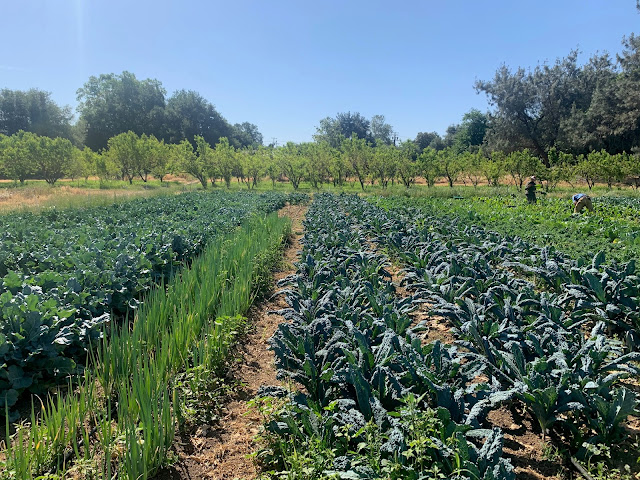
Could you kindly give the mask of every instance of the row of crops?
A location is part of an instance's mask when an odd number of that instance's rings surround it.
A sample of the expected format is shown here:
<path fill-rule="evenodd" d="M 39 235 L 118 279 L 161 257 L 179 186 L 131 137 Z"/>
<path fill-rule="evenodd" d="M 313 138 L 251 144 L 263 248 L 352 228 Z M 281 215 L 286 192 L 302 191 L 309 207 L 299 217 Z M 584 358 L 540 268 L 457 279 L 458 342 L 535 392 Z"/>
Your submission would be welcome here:
<path fill-rule="evenodd" d="M 89 209 L 52 210 L 37 214 L 25 213 L 2 216 L 0 220 L 0 380 L 0 407 L 13 406 L 23 392 L 42 393 L 53 384 L 63 381 L 84 364 L 88 345 L 97 340 L 112 317 L 129 317 L 153 286 L 168 281 L 181 266 L 189 263 L 214 239 L 231 231 L 251 216 L 273 211 L 284 206 L 288 196 L 276 193 L 254 195 L 243 192 L 219 193 L 195 193 L 131 201 Z"/>
<path fill-rule="evenodd" d="M 209 232 L 209 237 L 187 262 L 174 258 L 174 272 L 146 291 L 142 302 L 138 299 L 130 322 L 110 322 L 102 327 L 102 339 L 88 349 L 87 368 L 81 376 L 70 377 L 68 388 L 58 388 L 41 397 L 39 408 L 33 409 L 27 422 L 14 425 L 15 433 L 7 426 L 5 441 L 0 443 L 0 479 L 60 478 L 125 478 L 139 480 L 149 478 L 171 460 L 171 448 L 177 433 L 194 427 L 197 412 L 217 408 L 214 392 L 218 389 L 228 364 L 235 339 L 247 328 L 244 314 L 257 296 L 269 290 L 271 272 L 280 259 L 282 246 L 290 232 L 290 221 L 274 213 L 264 214 L 288 202 L 304 201 L 300 196 L 229 194 L 185 196 L 177 201 L 198 202 L 197 209 L 221 229 Z M 127 210 L 132 221 L 138 210 L 137 224 L 152 225 L 143 214 L 145 202 L 132 202 L 140 208 Z M 176 198 L 163 198 L 170 210 Z M 227 212 L 227 224 L 220 218 Z"/>
<path fill-rule="evenodd" d="M 562 199 L 558 198 L 541 199 L 537 205 L 529 205 L 523 198 L 510 196 L 496 196 L 494 197 L 472 197 L 461 199 L 429 198 L 414 198 L 410 199 L 390 198 L 390 205 L 399 205 L 420 207 L 423 212 L 431 216 L 441 216 L 445 211 L 447 215 L 455 214 L 459 221 L 469 225 L 482 225 L 505 235 L 518 236 L 536 245 L 552 245 L 575 258 L 591 258 L 601 251 L 606 255 L 607 260 L 612 261 L 625 262 L 640 257 L 640 199 L 628 197 L 593 197 L 594 213 L 573 214 L 573 204 L 569 198 Z M 378 199 L 378 204 L 384 207 L 384 199 Z"/>
<path fill-rule="evenodd" d="M 280 312 L 289 322 L 281 324 L 271 341 L 280 378 L 291 380 L 298 389 L 265 388 L 265 398 L 281 398 L 279 402 L 268 402 L 272 419 L 267 426 L 268 446 L 259 457 L 270 468 L 295 478 L 407 478 L 512 479 L 516 473 L 503 452 L 504 434 L 487 420 L 490 412 L 502 408 L 524 409 L 540 428 L 539 433 L 576 460 L 592 459 L 599 445 L 622 445 L 630 439 L 624 424 L 630 415 L 638 415 L 639 400 L 628 382 L 637 379 L 640 341 L 640 287 L 634 262 L 605 266 L 603 255 L 596 255 L 590 262 L 576 261 L 548 247 L 539 248 L 514 237 L 505 236 L 473 226 L 458 218 L 406 206 L 402 199 L 384 199 L 385 209 L 357 197 L 317 195 L 307 216 L 303 251 L 297 274 L 287 279 L 286 297 L 289 308 Z M 422 303 L 428 304 L 431 314 L 444 317 L 451 326 L 456 345 L 422 341 L 425 324 L 414 322 L 410 314 Z M 386 269 L 389 263 L 383 252 L 401 264 L 408 296 L 400 297 Z"/>

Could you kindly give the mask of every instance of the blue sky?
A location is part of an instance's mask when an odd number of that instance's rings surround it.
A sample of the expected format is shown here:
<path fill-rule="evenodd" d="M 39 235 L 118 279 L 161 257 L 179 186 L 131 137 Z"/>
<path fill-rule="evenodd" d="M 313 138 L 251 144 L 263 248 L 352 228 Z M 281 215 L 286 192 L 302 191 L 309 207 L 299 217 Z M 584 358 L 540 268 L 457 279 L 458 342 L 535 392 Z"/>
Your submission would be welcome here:
<path fill-rule="evenodd" d="M 257 125 L 267 143 L 276 138 L 278 143 L 310 141 L 321 118 L 348 111 L 359 112 L 368 118 L 381 113 L 403 139 L 412 138 L 421 130 L 442 133 L 472 108 L 487 110 L 486 96 L 474 92 L 475 79 L 490 80 L 500 65 L 529 67 L 567 55 L 571 49 L 580 48 L 582 62 L 596 51 L 620 52 L 622 36 L 640 32 L 640 20 L 634 0 L 476 1 L 451 0 L 397 1 L 353 0 L 331 1 L 229 0 L 225 1 L 111 0 L 0 0 L 2 16 L 0 67 L 0 88 L 23 89 L 34 87 L 49 91 L 58 103 L 76 107 L 76 91 L 92 75 L 132 71 L 139 79 L 157 78 L 169 93 L 179 89 L 193 89 L 206 97 L 230 123 L 248 121 Z"/>

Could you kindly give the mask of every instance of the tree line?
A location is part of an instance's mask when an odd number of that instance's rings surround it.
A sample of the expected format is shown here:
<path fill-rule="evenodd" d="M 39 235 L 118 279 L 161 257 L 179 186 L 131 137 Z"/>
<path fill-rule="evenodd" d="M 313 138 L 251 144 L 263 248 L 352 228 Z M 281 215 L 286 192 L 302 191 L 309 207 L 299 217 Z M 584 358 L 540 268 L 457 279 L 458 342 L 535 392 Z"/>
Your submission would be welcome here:
<path fill-rule="evenodd" d="M 487 95 L 493 110 L 484 113 L 474 109 L 466 113 L 459 124 L 450 125 L 443 136 L 435 132 L 421 132 L 412 140 L 402 140 L 382 114 L 368 119 L 354 111 L 319 120 L 313 142 L 264 147 L 262 136 L 255 125 L 248 123 L 230 125 L 207 100 L 194 91 L 179 90 L 168 98 L 159 80 L 139 80 L 129 72 L 92 77 L 78 90 L 79 120 L 72 125 L 70 108 L 57 106 L 46 92 L 0 90 L 0 135 L 4 135 L 4 158 L 12 151 L 18 156 L 11 166 L 5 159 L 2 175 L 22 181 L 38 176 L 54 183 L 56 175 L 44 174 L 45 149 L 60 150 L 65 142 L 39 139 L 39 148 L 35 148 L 35 137 L 65 138 L 84 152 L 82 156 L 57 153 L 46 162 L 61 161 L 58 171 L 68 171 L 72 177 L 87 169 L 103 178 L 118 176 L 131 181 L 138 176 L 145 180 L 150 174 L 162 179 L 167 172 L 190 173 L 204 185 L 218 178 L 247 178 L 241 166 L 250 163 L 252 172 L 262 169 L 264 175 L 288 178 L 296 187 L 303 178 L 315 186 L 328 181 L 337 184 L 354 177 L 363 189 L 368 180 L 382 184 L 398 182 L 410 186 L 418 175 L 432 185 L 432 179 L 445 178 L 449 184 L 460 179 L 476 184 L 475 178 L 484 178 L 492 185 L 508 177 L 520 184 L 520 173 L 512 174 L 512 163 L 528 165 L 525 170 L 553 182 L 581 177 L 590 185 L 601 180 L 609 185 L 629 177 L 636 178 L 640 151 L 640 38 L 632 34 L 622 39 L 623 51 L 614 57 L 606 53 L 593 55 L 585 64 L 579 65 L 577 50 L 566 57 L 531 69 L 500 67 L 492 80 L 476 82 L 476 90 Z M 19 156 L 28 150 L 33 157 L 29 165 L 23 164 Z M 95 156 L 102 162 L 99 169 L 93 160 L 83 163 L 79 158 Z"/>
<path fill-rule="evenodd" d="M 61 107 L 51 97 L 50 93 L 35 89 L 25 91 L 0 89 L 0 134 L 10 136 L 22 131 L 53 138 L 60 137 L 68 139 L 78 147 L 86 146 L 96 151 L 106 148 L 109 139 L 121 133 L 131 131 L 139 135 L 151 135 L 168 143 L 177 143 L 184 139 L 193 139 L 195 135 L 200 135 L 210 143 L 216 143 L 220 137 L 227 137 L 235 148 L 262 144 L 263 138 L 256 125 L 246 122 L 231 125 L 212 104 L 198 93 L 191 90 L 179 90 L 169 96 L 159 80 L 153 79 L 138 80 L 133 73 L 124 71 L 121 75 L 105 74 L 91 77 L 77 92 L 79 119 L 73 124 L 74 117 L 70 106 Z"/>
<path fill-rule="evenodd" d="M 529 176 L 536 175 L 548 189 L 553 189 L 561 182 L 585 181 L 590 189 L 598 182 L 610 187 L 631 178 L 636 189 L 640 186 L 640 163 L 637 156 L 625 153 L 611 154 L 603 150 L 576 155 L 552 149 L 547 152 L 548 165 L 534 152 L 527 149 L 510 152 L 485 150 L 484 146 L 474 150 L 461 150 L 454 145 L 439 149 L 429 146 L 421 150 L 413 140 L 375 144 L 354 134 L 334 146 L 326 139 L 301 143 L 289 142 L 282 146 L 255 146 L 235 148 L 225 136 L 212 145 L 201 136 L 171 144 L 152 136 L 128 131 L 108 139 L 106 148 L 97 153 L 87 147 L 77 148 L 68 139 L 47 137 L 21 131 L 11 136 L 0 136 L 0 175 L 22 183 L 31 178 L 43 179 L 52 185 L 62 178 L 86 178 L 97 176 L 101 181 L 120 180 L 131 183 L 138 178 L 145 182 L 152 176 L 162 181 L 170 174 L 187 174 L 198 180 L 204 189 L 219 182 L 229 187 L 234 178 L 250 189 L 267 177 L 274 185 L 280 181 L 290 182 L 296 191 L 303 182 L 308 182 L 313 189 L 329 184 L 340 188 L 349 182 L 359 184 L 363 192 L 368 186 L 376 185 L 384 189 L 397 183 L 409 188 L 421 179 L 430 187 L 443 180 L 452 188 L 454 184 L 498 186 L 502 184 L 514 184 L 520 188 Z"/>

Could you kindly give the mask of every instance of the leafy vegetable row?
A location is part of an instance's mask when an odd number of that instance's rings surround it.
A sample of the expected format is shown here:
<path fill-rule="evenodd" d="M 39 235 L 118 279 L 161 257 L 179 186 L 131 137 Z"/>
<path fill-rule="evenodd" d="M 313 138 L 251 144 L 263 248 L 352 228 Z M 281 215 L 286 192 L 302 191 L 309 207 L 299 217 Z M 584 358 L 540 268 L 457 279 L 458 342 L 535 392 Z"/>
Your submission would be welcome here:
<path fill-rule="evenodd" d="M 640 287 L 634 264 L 605 266 L 603 254 L 597 255 L 590 264 L 570 259 L 550 248 L 535 247 L 517 238 L 505 237 L 444 215 L 427 215 L 420 208 L 392 207 L 392 201 L 385 201 L 388 212 L 355 197 L 348 201 L 351 218 L 358 218 L 368 235 L 406 265 L 404 282 L 414 295 L 432 305 L 431 313 L 445 317 L 451 322 L 457 342 L 474 358 L 484 363 L 490 383 L 515 392 L 514 398 L 521 400 L 537 420 L 543 433 L 554 433 L 556 439 L 570 439 L 569 450 L 584 458 L 592 446 L 603 443 L 612 444 L 626 437 L 621 423 L 631 414 L 638 414 L 638 397 L 622 384 L 622 380 L 640 374 L 638 367 Z M 616 338 L 625 339 L 626 346 Z"/>
<path fill-rule="evenodd" d="M 270 342 L 275 354 L 279 377 L 289 379 L 302 388 L 297 392 L 272 387 L 263 390 L 262 394 L 284 398 L 283 408 L 277 410 L 268 428 L 272 442 L 271 459 L 276 469 L 287 471 L 288 478 L 432 478 L 437 475 L 453 478 L 514 479 L 512 465 L 502 457 L 503 436 L 500 430 L 479 428 L 489 410 L 512 397 L 516 391 L 477 380 L 489 366 L 482 360 L 439 342 L 422 345 L 408 315 L 415 307 L 416 298 L 399 298 L 385 266 L 388 261 L 367 241 L 367 232 L 359 225 L 349 198 L 317 194 L 305 220 L 304 250 L 297 274 L 285 279 L 288 308 L 280 312 L 289 322 L 281 324 Z"/>
<path fill-rule="evenodd" d="M 541 246 L 554 246 L 574 258 L 591 258 L 602 250 L 609 260 L 626 261 L 640 257 L 640 199 L 632 198 L 601 197 L 593 198 L 595 213 L 573 214 L 573 205 L 570 199 L 545 199 L 536 205 L 529 205 L 521 198 L 514 198 L 510 196 L 497 196 L 459 199 L 427 198 L 396 198 L 379 199 L 377 204 L 394 208 L 401 205 L 407 207 L 416 207 L 429 216 L 455 215 L 459 222 L 468 226 L 479 225 L 507 236 L 518 236 L 533 244 Z"/>
<path fill-rule="evenodd" d="M 0 218 L 0 273 L 2 277 L 0 288 L 0 406 L 15 404 L 21 392 L 28 390 L 37 394 L 75 371 L 90 342 L 99 338 L 102 327 L 113 315 L 124 316 L 130 313 L 154 284 L 166 281 L 181 264 L 190 261 L 214 238 L 234 228 L 248 217 L 258 212 L 269 212 L 284 206 L 287 196 L 275 193 L 261 194 L 216 192 L 212 193 L 195 193 L 139 200 L 84 210 L 48 211 L 38 215 L 29 213 L 7 215 Z"/>

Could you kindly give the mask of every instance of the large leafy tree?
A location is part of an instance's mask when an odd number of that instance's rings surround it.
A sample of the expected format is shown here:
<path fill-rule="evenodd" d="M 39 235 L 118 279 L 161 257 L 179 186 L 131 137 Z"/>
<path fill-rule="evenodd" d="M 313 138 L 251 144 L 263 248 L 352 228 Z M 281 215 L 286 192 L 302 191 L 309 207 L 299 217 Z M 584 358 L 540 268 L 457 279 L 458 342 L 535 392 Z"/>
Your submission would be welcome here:
<path fill-rule="evenodd" d="M 577 62 L 577 51 L 573 51 L 566 57 L 558 60 L 552 65 L 538 65 L 532 72 L 522 68 L 512 71 L 505 65 L 498 69 L 493 80 L 476 82 L 476 90 L 487 94 L 490 103 L 495 109 L 491 118 L 494 124 L 489 137 L 491 145 L 497 149 L 511 151 L 529 148 L 537 154 L 548 165 L 547 151 L 556 144 L 560 134 L 561 121 L 570 114 L 575 105 L 579 105 L 583 99 L 579 83 L 580 77 Z"/>
<path fill-rule="evenodd" d="M 317 141 L 326 141 L 333 148 L 340 148 L 344 139 L 349 139 L 353 136 L 360 139 L 364 139 L 370 142 L 373 141 L 370 128 L 372 123 L 359 113 L 345 112 L 347 113 L 338 113 L 335 118 L 327 117 L 321 120 L 319 125 L 316 129 L 316 133 L 313 138 Z"/>
<path fill-rule="evenodd" d="M 247 147 L 256 148 L 263 145 L 263 135 L 259 131 L 257 126 L 248 122 L 244 122 L 240 124 L 236 123 L 233 127 L 233 133 L 237 142 L 242 147 Z"/>
<path fill-rule="evenodd" d="M 475 150 L 482 145 L 488 128 L 489 118 L 487 114 L 483 113 L 476 109 L 472 109 L 463 116 L 462 122 L 457 130 L 454 144 L 459 151 L 464 151 L 472 149 Z"/>
<path fill-rule="evenodd" d="M 389 145 L 395 143 L 397 136 L 391 125 L 386 122 L 384 115 L 374 115 L 371 120 L 370 125 L 370 133 L 372 138 L 376 145 Z"/>
<path fill-rule="evenodd" d="M 97 77 L 93 76 L 77 91 L 78 109 L 80 120 L 85 128 L 85 144 L 94 150 L 98 150 L 106 147 L 109 139 L 121 133 L 131 131 L 138 135 L 145 133 L 149 135 L 162 136 L 164 127 L 165 99 L 166 92 L 160 81 L 153 79 L 138 80 L 133 73 L 126 71 L 119 75 L 113 74 L 103 74 Z"/>
<path fill-rule="evenodd" d="M 434 131 L 435 132 L 419 132 L 414 140 L 419 154 L 422 152 L 429 147 L 430 147 L 436 150 L 440 150 L 444 148 L 444 144 L 441 137 L 438 133 Z"/>
<path fill-rule="evenodd" d="M 621 146 L 616 132 L 616 128 L 620 107 L 616 85 L 616 67 L 611 57 L 606 53 L 602 55 L 594 55 L 582 68 L 580 72 L 580 102 L 573 105 L 570 114 L 565 118 L 561 120 L 560 132 L 557 144 L 558 148 L 577 155 L 600 149 L 619 150 Z"/>
<path fill-rule="evenodd" d="M 490 118 L 490 127 L 486 137 L 489 148 L 508 152 L 528 148 L 549 167 L 548 151 L 555 147 L 575 155 L 586 154 L 592 151 L 604 149 L 611 154 L 630 152 L 640 145 L 640 37 L 633 34 L 622 39 L 623 51 L 614 59 L 607 54 L 595 54 L 584 65 L 578 65 L 576 51 L 550 65 L 545 64 L 528 71 L 522 68 L 512 71 L 505 66 L 500 68 L 492 81 L 481 81 L 476 83 L 477 90 L 488 95 L 490 103 L 495 107 Z"/>
<path fill-rule="evenodd" d="M 233 138 L 234 129 L 212 104 L 198 93 L 191 90 L 178 90 L 167 100 L 166 115 L 167 135 L 165 139 L 171 143 L 177 143 L 184 139 L 190 140 L 195 147 L 193 140 L 196 136 L 200 136 L 211 145 L 215 145 L 222 137 Z"/>
<path fill-rule="evenodd" d="M 61 107 L 51 99 L 51 93 L 35 89 L 25 91 L 2 89 L 0 93 L 0 134 L 10 136 L 20 131 L 31 132 L 42 136 L 72 138 L 72 129 L 71 124 L 72 114 L 69 106 Z"/>

